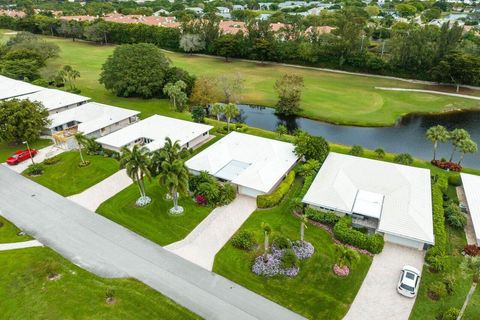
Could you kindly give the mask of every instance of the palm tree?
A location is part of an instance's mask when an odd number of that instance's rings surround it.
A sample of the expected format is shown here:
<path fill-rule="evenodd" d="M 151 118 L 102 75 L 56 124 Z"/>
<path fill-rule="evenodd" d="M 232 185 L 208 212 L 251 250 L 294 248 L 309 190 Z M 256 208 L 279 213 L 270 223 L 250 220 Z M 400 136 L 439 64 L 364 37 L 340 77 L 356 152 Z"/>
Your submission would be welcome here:
<path fill-rule="evenodd" d="M 466 153 L 476 153 L 478 150 L 477 145 L 473 140 L 469 139 L 466 139 L 459 142 L 458 147 L 461 153 L 461 156 L 459 161 L 458 162 L 459 166 L 461 163 Z"/>
<path fill-rule="evenodd" d="M 79 71 L 74 69 L 69 65 L 65 65 L 61 71 L 60 69 L 59 75 L 68 83 L 70 91 L 75 89 L 75 85 L 74 81 L 81 76 Z"/>
<path fill-rule="evenodd" d="M 265 261 L 267 258 L 267 254 L 269 246 L 269 236 L 271 232 L 271 228 L 269 224 L 264 222 L 262 222 L 261 226 L 264 233 L 264 257 Z"/>
<path fill-rule="evenodd" d="M 175 159 L 172 163 L 167 160 L 163 161 L 161 167 L 161 171 L 159 175 L 160 184 L 166 186 L 169 192 L 173 199 L 174 207 L 170 209 L 170 213 L 174 214 L 178 214 L 183 213 L 184 209 L 178 205 L 178 193 L 188 193 L 188 170 L 185 165 L 183 160 L 179 159 Z"/>
<path fill-rule="evenodd" d="M 300 238 L 301 242 L 304 242 L 304 231 L 306 227 L 307 229 L 308 218 L 305 214 L 301 216 L 300 234 Z"/>
<path fill-rule="evenodd" d="M 141 148 L 139 145 L 135 145 L 131 150 L 129 148 L 125 147 L 121 149 L 120 166 L 121 168 L 125 168 L 127 174 L 133 181 L 137 183 L 140 193 L 140 197 L 136 203 L 138 206 L 142 206 L 148 204 L 151 200 L 146 194 L 144 182 L 144 176 L 151 178 L 149 167 L 149 161 L 148 154 L 145 148 Z"/>
<path fill-rule="evenodd" d="M 224 104 L 220 103 L 215 103 L 212 107 L 210 111 L 210 113 L 215 116 L 216 116 L 217 120 L 220 121 L 221 116 L 224 112 Z"/>
<path fill-rule="evenodd" d="M 338 259 L 337 261 L 337 265 L 341 267 L 350 266 L 356 262 L 360 257 L 357 251 L 348 248 L 342 245 L 337 245 L 336 248 L 337 255 Z"/>
<path fill-rule="evenodd" d="M 74 137 L 77 143 L 82 165 L 84 166 L 88 163 L 84 160 L 82 149 L 82 148 L 87 145 L 88 141 L 88 138 L 81 132 L 76 132 L 74 135 Z"/>
<path fill-rule="evenodd" d="M 470 139 L 470 136 L 468 132 L 464 129 L 454 129 L 449 135 L 449 139 L 452 143 L 452 152 L 449 161 L 452 162 L 453 160 L 454 154 L 464 139 L 465 140 Z"/>
<path fill-rule="evenodd" d="M 460 266 L 460 268 L 465 276 L 472 276 L 473 281 L 470 289 L 467 295 L 461 310 L 457 318 L 457 319 L 461 319 L 462 316 L 471 298 L 480 279 L 480 256 L 474 256 L 476 257 L 469 256 L 465 256 L 465 257 Z"/>
<path fill-rule="evenodd" d="M 164 158 L 170 162 L 172 162 L 177 159 L 185 159 L 187 158 L 189 153 L 187 149 L 182 149 L 180 144 L 178 140 L 174 142 L 168 137 L 166 137 L 164 146 L 160 150 L 160 152 Z"/>
<path fill-rule="evenodd" d="M 439 125 L 431 127 L 426 131 L 426 138 L 434 144 L 433 160 L 436 160 L 436 154 L 438 145 L 438 141 L 439 142 L 445 143 L 449 138 L 449 133 L 447 129 L 443 126 Z"/>
<path fill-rule="evenodd" d="M 237 106 L 233 103 L 229 103 L 224 106 L 224 114 L 227 120 L 227 130 L 229 133 L 230 127 L 229 127 L 231 119 L 240 114 L 240 112 Z"/>

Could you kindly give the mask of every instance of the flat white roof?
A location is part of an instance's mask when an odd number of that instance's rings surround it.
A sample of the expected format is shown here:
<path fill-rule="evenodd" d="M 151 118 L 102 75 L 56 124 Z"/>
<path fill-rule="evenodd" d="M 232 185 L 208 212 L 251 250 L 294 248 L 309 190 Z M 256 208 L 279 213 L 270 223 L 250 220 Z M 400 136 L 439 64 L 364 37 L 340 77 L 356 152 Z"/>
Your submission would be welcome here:
<path fill-rule="evenodd" d="M 430 173 L 429 170 L 341 154 L 331 152 L 328 156 L 303 199 L 305 203 L 346 213 L 354 213 L 357 193 L 362 193 L 357 210 L 364 211 L 364 215 L 374 216 L 378 215 L 380 198 L 384 197 L 379 218 L 378 231 L 430 244 L 434 244 Z"/>
<path fill-rule="evenodd" d="M 111 146 L 119 149 L 140 138 L 147 138 L 154 141 L 145 145 L 150 151 L 154 151 L 163 147 L 167 136 L 173 141 L 178 141 L 182 146 L 213 128 L 212 126 L 173 118 L 158 115 L 154 115 L 150 117 L 110 134 L 96 140 L 98 143 Z"/>
<path fill-rule="evenodd" d="M 232 132 L 217 142 L 187 161 L 186 164 L 189 169 L 197 171 L 206 171 L 217 177 L 229 180 L 233 183 L 242 186 L 266 193 L 271 191 L 282 178 L 296 162 L 298 158 L 294 153 L 294 146 L 289 143 L 236 132 Z"/>
<path fill-rule="evenodd" d="M 384 196 L 378 193 L 362 190 L 358 190 L 354 203 L 352 210 L 353 213 L 359 214 L 379 219 L 382 211 Z"/>
<path fill-rule="evenodd" d="M 469 174 L 461 173 L 461 177 L 464 190 L 468 206 L 468 208 L 472 221 L 476 238 L 477 240 L 477 244 L 480 244 L 480 176 L 473 175 Z"/>
<path fill-rule="evenodd" d="M 54 89 L 42 89 L 42 90 L 32 93 L 24 95 L 17 97 L 19 99 L 27 99 L 33 102 L 40 102 L 47 110 L 52 111 L 61 108 L 80 103 L 90 100 L 90 98 L 68 92 L 60 90 Z"/>
<path fill-rule="evenodd" d="M 74 121 L 79 122 L 78 131 L 87 134 L 91 133 L 131 117 L 139 114 L 141 112 L 138 111 L 111 106 L 94 102 L 90 102 L 72 109 L 66 110 L 62 112 L 50 115 L 49 118 L 51 121 L 50 127 L 51 129 L 68 123 Z"/>
<path fill-rule="evenodd" d="M 31 93 L 45 89 L 45 88 L 39 86 L 33 85 L 29 83 L 13 79 L 0 75 L 0 100 L 5 99 L 12 98 Z"/>

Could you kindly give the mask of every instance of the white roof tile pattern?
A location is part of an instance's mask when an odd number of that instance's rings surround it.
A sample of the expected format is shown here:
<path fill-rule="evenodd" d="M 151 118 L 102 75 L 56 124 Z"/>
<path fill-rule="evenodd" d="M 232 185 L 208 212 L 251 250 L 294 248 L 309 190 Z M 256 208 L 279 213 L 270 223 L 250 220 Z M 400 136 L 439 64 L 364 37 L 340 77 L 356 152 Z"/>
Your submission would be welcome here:
<path fill-rule="evenodd" d="M 33 85 L 29 83 L 13 79 L 0 75 L 0 100 L 5 99 L 18 97 L 18 96 L 27 94 L 39 91 L 45 89 L 39 86 Z"/>
<path fill-rule="evenodd" d="M 19 99 L 27 99 L 33 102 L 40 102 L 47 110 L 51 111 L 90 100 L 90 98 L 68 92 L 60 90 L 54 89 L 46 89 L 46 88 L 39 91 L 17 97 Z"/>

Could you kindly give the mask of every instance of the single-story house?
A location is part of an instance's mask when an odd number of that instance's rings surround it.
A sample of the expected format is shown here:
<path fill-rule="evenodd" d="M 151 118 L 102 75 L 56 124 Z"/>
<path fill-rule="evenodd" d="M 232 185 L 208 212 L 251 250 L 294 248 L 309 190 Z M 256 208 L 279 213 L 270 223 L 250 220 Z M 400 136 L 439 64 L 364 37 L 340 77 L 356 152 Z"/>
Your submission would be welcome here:
<path fill-rule="evenodd" d="M 461 178 L 466 199 L 467 203 L 466 203 L 469 214 L 470 214 L 474 230 L 477 245 L 480 245 L 480 176 L 473 175 L 469 174 L 461 173 Z"/>
<path fill-rule="evenodd" d="M 12 98 L 16 98 L 22 95 L 33 93 L 45 89 L 42 87 L 38 86 L 25 82 L 13 79 L 0 75 L 0 100 Z"/>
<path fill-rule="evenodd" d="M 394 243 L 418 249 L 425 249 L 434 244 L 430 170 L 330 152 L 302 201 L 316 209 L 332 211 L 341 216 L 346 215 L 352 216 L 352 222 L 353 226 L 366 228 L 370 231 L 384 234 L 385 241 Z"/>
<path fill-rule="evenodd" d="M 255 197 L 262 194 L 267 194 L 273 191 L 297 162 L 300 158 L 294 154 L 294 146 L 289 143 L 260 137 L 236 132 L 232 132 L 187 161 L 186 164 L 192 174 L 198 174 L 202 171 L 205 171 L 221 180 L 228 181 L 237 186 L 238 192 L 244 195 Z"/>
<path fill-rule="evenodd" d="M 124 147 L 132 147 L 136 144 L 143 145 L 152 152 L 163 147 L 165 140 L 168 136 L 174 142 L 178 140 L 182 148 L 192 148 L 209 139 L 209 132 L 213 127 L 208 125 L 172 118 L 158 115 L 154 115 L 96 140 L 100 144 L 107 149 L 119 152 Z"/>
<path fill-rule="evenodd" d="M 81 132 L 86 136 L 90 138 L 97 138 L 114 132 L 138 121 L 138 117 L 139 111 L 131 110 L 93 102 L 90 102 L 68 110 L 50 115 L 49 118 L 51 122 L 48 129 L 48 133 L 53 135 L 56 141 L 66 142 L 63 138 L 67 138 L 72 135 L 72 132 Z M 69 149 L 72 146 L 68 145 Z"/>
<path fill-rule="evenodd" d="M 90 98 L 68 92 L 60 90 L 54 89 L 46 89 L 46 88 L 39 91 L 17 97 L 17 99 L 27 99 L 33 102 L 39 102 L 48 110 L 50 114 L 58 113 L 72 108 L 77 107 L 89 101 Z"/>

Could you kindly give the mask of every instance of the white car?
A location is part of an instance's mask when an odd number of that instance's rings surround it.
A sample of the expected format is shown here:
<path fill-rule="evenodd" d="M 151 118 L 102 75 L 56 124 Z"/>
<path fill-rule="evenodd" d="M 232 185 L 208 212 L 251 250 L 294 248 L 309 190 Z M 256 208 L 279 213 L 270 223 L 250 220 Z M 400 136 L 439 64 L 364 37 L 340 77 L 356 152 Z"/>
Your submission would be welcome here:
<path fill-rule="evenodd" d="M 398 283 L 397 290 L 399 293 L 407 297 L 411 298 L 415 297 L 418 291 L 420 280 L 420 271 L 414 267 L 407 265 L 403 267 L 400 278 Z"/>

